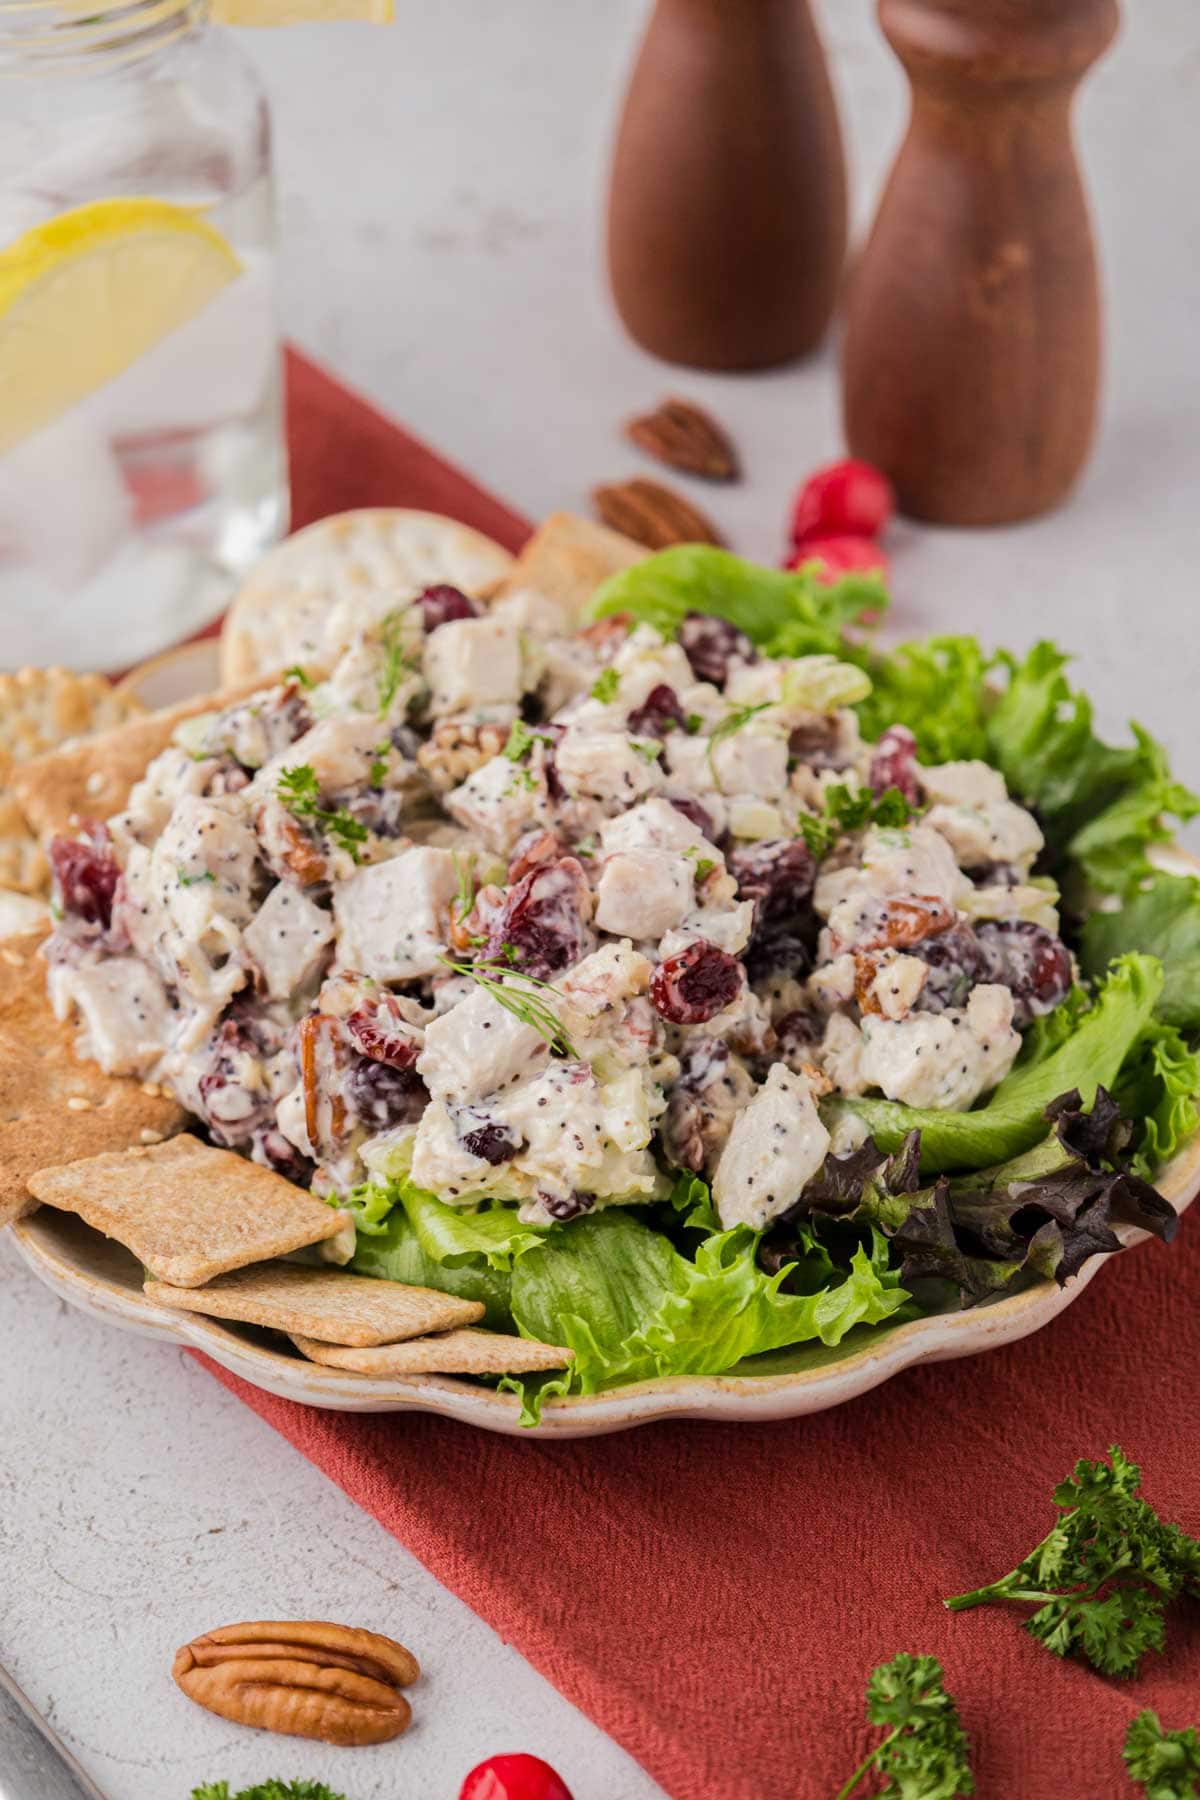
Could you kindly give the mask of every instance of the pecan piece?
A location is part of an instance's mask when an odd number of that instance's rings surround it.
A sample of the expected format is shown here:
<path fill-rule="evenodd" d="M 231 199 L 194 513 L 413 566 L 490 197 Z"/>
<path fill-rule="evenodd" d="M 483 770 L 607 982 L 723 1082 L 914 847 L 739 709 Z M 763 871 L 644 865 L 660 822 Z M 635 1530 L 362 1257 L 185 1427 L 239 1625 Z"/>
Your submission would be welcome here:
<path fill-rule="evenodd" d="M 886 947 L 903 948 L 947 931 L 956 923 L 957 915 L 954 909 L 936 895 L 911 895 L 888 898 L 881 906 L 879 924 L 869 936 L 861 940 L 857 949 L 868 950 Z"/>
<path fill-rule="evenodd" d="M 704 543 L 723 547 L 724 539 L 710 519 L 681 495 L 661 484 L 639 477 L 623 482 L 597 486 L 591 494 L 597 513 L 603 523 L 654 551 L 683 543 Z"/>
<path fill-rule="evenodd" d="M 335 1152 L 342 1145 L 346 1130 L 346 1111 L 342 1088 L 342 1079 L 347 1061 L 340 1022 L 327 1015 L 312 1012 L 301 1021 L 298 1028 L 299 1049 L 305 1108 L 305 1128 L 313 1151 L 318 1157 Z"/>
<path fill-rule="evenodd" d="M 459 784 L 478 768 L 502 751 L 510 735 L 511 724 L 492 721 L 475 722 L 461 717 L 447 717 L 436 723 L 430 737 L 416 752 L 416 761 L 429 777 L 438 793 L 442 793 Z"/>
<path fill-rule="evenodd" d="M 709 414 L 693 403 L 676 397 L 668 397 L 652 412 L 629 419 L 624 428 L 627 439 L 650 456 L 673 468 L 715 481 L 734 481 L 740 473 L 737 453 L 727 433 Z"/>
<path fill-rule="evenodd" d="M 347 1747 L 385 1742 L 401 1734 L 411 1721 L 411 1708 L 398 1689 L 415 1681 L 420 1673 L 416 1659 L 400 1644 L 379 1634 L 325 1622 L 268 1622 L 233 1624 L 202 1635 L 177 1651 L 171 1675 L 179 1686 L 195 1703 L 234 1722 Z"/>

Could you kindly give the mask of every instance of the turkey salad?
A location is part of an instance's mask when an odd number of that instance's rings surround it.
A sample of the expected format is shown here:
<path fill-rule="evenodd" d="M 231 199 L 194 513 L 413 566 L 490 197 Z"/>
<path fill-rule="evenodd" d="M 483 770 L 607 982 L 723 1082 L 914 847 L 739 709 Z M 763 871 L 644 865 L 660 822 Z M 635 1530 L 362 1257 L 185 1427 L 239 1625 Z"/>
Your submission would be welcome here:
<path fill-rule="evenodd" d="M 81 1054 L 178 1096 L 215 1144 L 243 1151 L 342 1209 L 345 1227 L 322 1253 L 372 1272 L 454 1288 L 475 1273 L 511 1282 L 492 1310 L 531 1333 L 548 1327 L 513 1304 L 523 1274 L 609 1246 L 620 1263 L 638 1231 L 685 1267 L 661 1278 L 677 1310 L 723 1280 L 738 1317 L 776 1315 L 755 1335 L 714 1328 L 711 1363 L 889 1318 L 920 1304 L 919 1281 L 945 1278 L 972 1299 L 1029 1269 L 1066 1278 L 1078 1216 L 1098 1199 L 963 1233 L 944 1172 L 987 1167 L 1049 1144 L 1046 1178 L 1079 1174 L 1080 1120 L 1120 1101 L 1122 1070 L 1179 1138 L 1196 1084 L 1186 1039 L 1155 1012 L 1163 968 L 1139 951 L 1085 972 L 1060 923 L 1060 883 L 1080 884 L 1035 790 L 1011 786 L 987 740 L 982 675 L 979 731 L 955 745 L 932 738 L 893 669 L 846 626 L 883 599 L 869 582 L 825 588 L 708 550 L 664 553 L 618 576 L 581 620 L 534 591 L 483 608 L 451 587 L 380 597 L 346 623 L 339 657 L 180 728 L 117 816 L 52 845 L 57 926 L 46 948 L 55 1011 L 79 1019 Z M 1152 1217 L 1151 1146 L 1117 1125 L 1090 1158 L 1096 1192 Z M 1020 1083 L 1038 1101 L 1019 1128 L 974 1158 L 960 1147 Z M 650 1320 L 622 1319 L 622 1336 L 645 1335 L 632 1373 L 671 1372 Z M 592 1378 L 560 1309 L 557 1340 L 577 1350 L 577 1382 L 633 1378 L 603 1346 Z M 925 1214 L 939 1254 L 898 1253 L 898 1239 Z M 939 1152 L 938 1116 L 962 1115 L 957 1151 Z"/>

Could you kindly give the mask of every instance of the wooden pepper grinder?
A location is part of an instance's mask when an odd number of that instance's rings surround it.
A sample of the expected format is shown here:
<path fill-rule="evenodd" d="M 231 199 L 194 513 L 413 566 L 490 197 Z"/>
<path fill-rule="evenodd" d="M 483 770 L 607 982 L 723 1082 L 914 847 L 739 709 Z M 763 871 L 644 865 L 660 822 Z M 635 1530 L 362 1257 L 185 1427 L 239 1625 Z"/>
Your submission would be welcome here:
<path fill-rule="evenodd" d="M 638 344 L 668 361 L 717 370 L 760 368 L 790 360 L 814 348 L 827 327 L 835 302 L 846 245 L 846 172 L 835 102 L 822 47 L 806 0 L 657 0 L 628 90 L 612 167 L 607 252 L 613 293 L 622 320 Z"/>
<path fill-rule="evenodd" d="M 852 452 L 880 465 L 894 481 L 902 509 L 918 517 L 961 526 L 1003 523 L 1037 514 L 1061 501 L 1082 469 L 1095 428 L 1100 352 L 1100 301 L 1089 212 L 1073 147 L 1070 114 L 1076 84 L 1112 40 L 1118 24 L 1117 0 L 879 0 L 879 21 L 913 83 L 912 119 L 851 288 L 843 360 L 845 430 Z"/>

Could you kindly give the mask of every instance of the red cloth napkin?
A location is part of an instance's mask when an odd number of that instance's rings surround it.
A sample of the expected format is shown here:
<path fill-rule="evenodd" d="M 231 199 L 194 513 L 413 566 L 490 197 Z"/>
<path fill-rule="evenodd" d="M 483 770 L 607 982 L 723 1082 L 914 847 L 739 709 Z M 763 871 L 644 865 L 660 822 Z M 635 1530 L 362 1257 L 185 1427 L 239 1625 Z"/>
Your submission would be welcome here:
<path fill-rule="evenodd" d="M 364 1507 L 654 1775 L 673 1800 L 829 1800 L 877 1736 L 862 1720 L 867 1672 L 900 1649 L 938 1654 L 974 1745 L 981 1800 L 1133 1800 L 1119 1754 L 1127 1721 L 1150 1705 L 1173 1727 L 1200 1719 L 1200 1605 L 1173 1608 L 1166 1656 L 1146 1659 L 1144 1679 L 1120 1684 L 1054 1658 L 1021 1631 L 1017 1609 L 948 1615 L 940 1599 L 1005 1573 L 1050 1527 L 1050 1491 L 1079 1455 L 1097 1456 L 1115 1439 L 1145 1467 L 1148 1495 L 1163 1514 L 1200 1534 L 1200 1468 L 1196 1389 L 1200 1363 L 1200 1218 L 1168 1250 L 1150 1242 L 1114 1260 L 1058 1321 L 1032 1339 L 976 1359 L 920 1367 L 831 1413 L 763 1427 L 677 1422 L 565 1445 L 503 1439 L 422 1415 L 357 1416 L 308 1410 L 254 1390 L 210 1364 L 214 1373 Z M 397 503 L 440 508 L 515 544 L 524 530 L 517 517 L 307 364 L 292 361 L 291 414 L 297 522 L 350 504 Z"/>

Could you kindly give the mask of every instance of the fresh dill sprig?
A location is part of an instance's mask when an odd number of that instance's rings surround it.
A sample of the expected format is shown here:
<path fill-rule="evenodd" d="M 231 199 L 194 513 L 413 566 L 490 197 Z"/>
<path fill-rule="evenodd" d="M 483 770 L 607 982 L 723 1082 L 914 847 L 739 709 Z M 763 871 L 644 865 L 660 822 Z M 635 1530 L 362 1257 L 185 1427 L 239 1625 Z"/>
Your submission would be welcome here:
<path fill-rule="evenodd" d="M 380 625 L 380 637 L 384 653 L 384 664 L 379 676 L 378 699 L 378 717 L 386 718 L 404 677 L 412 672 L 413 666 L 402 644 L 400 634 L 405 608 L 397 608 L 385 615 Z"/>
<path fill-rule="evenodd" d="M 345 809 L 328 809 L 322 806 L 319 783 L 311 765 L 302 764 L 281 774 L 277 783 L 277 794 L 288 811 L 299 820 L 308 822 L 327 835 L 357 863 L 359 859 L 358 848 L 370 836 L 367 827 Z"/>
<path fill-rule="evenodd" d="M 496 1002 L 512 1015 L 542 1036 L 553 1054 L 572 1060 L 578 1060 L 577 1053 L 553 1008 L 542 997 L 542 990 L 558 994 L 552 985 L 513 968 L 508 961 L 494 960 L 465 963 L 443 956 L 438 960 L 455 974 L 471 979 L 488 992 Z M 525 983 L 525 988 L 515 987 L 511 983 Z"/>
<path fill-rule="evenodd" d="M 203 883 L 215 884 L 217 878 L 213 872 L 207 871 L 197 874 L 188 874 L 182 865 L 177 865 L 177 876 L 180 886 L 187 887 Z"/>
<path fill-rule="evenodd" d="M 453 852 L 453 863 L 457 878 L 457 890 L 451 909 L 456 923 L 461 924 L 469 914 L 474 904 L 476 886 L 475 882 L 476 856 L 473 851 L 463 855 Z"/>
<path fill-rule="evenodd" d="M 709 736 L 707 750 L 707 759 L 714 785 L 720 793 L 724 791 L 715 765 L 714 754 L 719 744 L 743 729 L 751 719 L 776 703 L 768 702 L 736 707 L 716 724 Z"/>

